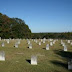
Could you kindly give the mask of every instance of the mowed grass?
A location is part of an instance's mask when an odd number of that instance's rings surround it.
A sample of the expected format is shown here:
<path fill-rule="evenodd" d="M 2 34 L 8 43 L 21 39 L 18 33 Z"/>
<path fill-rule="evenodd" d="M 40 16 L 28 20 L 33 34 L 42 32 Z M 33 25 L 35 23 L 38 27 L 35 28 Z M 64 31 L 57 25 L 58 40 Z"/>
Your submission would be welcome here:
<path fill-rule="evenodd" d="M 5 56 L 6 60 L 4 61 L 0 61 L 0 72 L 70 72 L 72 71 L 68 70 L 68 61 L 71 57 L 72 59 L 72 46 L 69 44 L 64 40 L 64 41 L 66 44 L 68 48 L 68 51 L 66 52 L 63 51 L 63 45 L 62 47 L 59 39 L 51 48 L 50 46 L 50 50 L 45 50 L 46 45 L 50 43 L 48 42 L 47 40 L 45 44 L 42 43 L 40 47 L 37 42 L 36 44 L 34 41 L 30 40 L 32 44 L 33 48 L 31 49 L 28 48 L 27 40 L 21 40 L 21 43 L 20 43 L 18 48 L 15 48 L 14 45 L 16 41 L 17 40 L 11 40 L 9 44 L 6 43 L 6 41 L 2 41 L 4 40 L 0 41 L 0 51 L 4 51 L 5 52 Z M 31 60 L 31 56 L 33 55 L 37 55 L 37 59 L 38 65 L 34 65 L 36 66 L 30 64 L 29 61 Z M 1 43 L 3 42 L 5 43 L 5 47 L 1 47 Z"/>

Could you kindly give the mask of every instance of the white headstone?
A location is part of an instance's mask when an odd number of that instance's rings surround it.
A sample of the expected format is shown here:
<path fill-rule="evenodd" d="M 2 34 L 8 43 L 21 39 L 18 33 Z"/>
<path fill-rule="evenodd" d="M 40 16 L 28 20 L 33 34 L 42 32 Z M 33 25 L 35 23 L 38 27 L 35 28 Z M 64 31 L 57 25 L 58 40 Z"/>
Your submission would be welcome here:
<path fill-rule="evenodd" d="M 18 48 L 18 44 L 16 43 L 15 42 L 15 47 Z"/>
<path fill-rule="evenodd" d="M 41 39 L 41 42 L 43 42 L 43 39 Z"/>
<path fill-rule="evenodd" d="M 53 44 L 54 43 L 50 42 L 50 46 L 53 46 Z"/>
<path fill-rule="evenodd" d="M 29 48 L 32 49 L 32 44 L 29 44 Z"/>
<path fill-rule="evenodd" d="M 46 41 L 46 38 L 45 38 L 42 40 Z"/>
<path fill-rule="evenodd" d="M 67 46 L 65 44 L 64 49 L 64 51 L 67 51 Z"/>
<path fill-rule="evenodd" d="M 30 41 L 28 39 L 28 44 L 30 44 Z"/>
<path fill-rule="evenodd" d="M 2 47 L 4 47 L 4 41 L 2 44 Z"/>
<path fill-rule="evenodd" d="M 39 42 L 39 45 L 41 45 L 41 42 Z"/>
<path fill-rule="evenodd" d="M 49 44 L 46 45 L 46 50 L 49 50 Z"/>
<path fill-rule="evenodd" d="M 61 39 L 61 45 L 64 46 L 65 46 L 65 44 Z"/>
<path fill-rule="evenodd" d="M 55 44 L 56 40 L 55 41 L 54 39 L 53 44 Z"/>
<path fill-rule="evenodd" d="M 9 40 L 8 38 L 7 41 L 8 45 L 10 41 Z"/>
<path fill-rule="evenodd" d="M 48 40 L 53 41 L 53 39 L 50 39 Z"/>
<path fill-rule="evenodd" d="M 11 40 L 11 38 L 8 39 Z"/>
<path fill-rule="evenodd" d="M 1 42 L 1 38 L 0 36 L 0 40 Z"/>
<path fill-rule="evenodd" d="M 35 55 L 31 56 L 31 65 L 37 65 L 37 56 L 33 56 Z"/>
<path fill-rule="evenodd" d="M 71 70 L 72 70 L 72 58 L 68 63 L 68 69 Z"/>
<path fill-rule="evenodd" d="M 68 43 L 70 43 L 70 40 L 68 40 Z"/>
<path fill-rule="evenodd" d="M 20 44 L 20 40 L 18 40 L 18 44 Z"/>
<path fill-rule="evenodd" d="M 65 46 L 65 43 L 63 43 L 62 46 Z"/>
<path fill-rule="evenodd" d="M 43 43 L 45 43 L 45 40 L 43 40 Z"/>
<path fill-rule="evenodd" d="M 5 52 L 4 51 L 0 51 L 0 61 L 5 61 Z"/>
<path fill-rule="evenodd" d="M 71 44 L 72 46 L 72 41 Z"/>
<path fill-rule="evenodd" d="M 36 44 L 38 42 L 36 39 Z"/>

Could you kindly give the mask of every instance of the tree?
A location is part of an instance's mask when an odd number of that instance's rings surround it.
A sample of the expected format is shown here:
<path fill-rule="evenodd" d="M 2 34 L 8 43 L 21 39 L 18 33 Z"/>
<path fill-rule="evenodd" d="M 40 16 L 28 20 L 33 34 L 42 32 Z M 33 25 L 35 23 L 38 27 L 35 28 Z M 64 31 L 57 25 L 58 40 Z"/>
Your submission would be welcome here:
<path fill-rule="evenodd" d="M 18 18 L 9 18 L 8 16 L 4 15 L 1 13 L 0 14 L 0 36 L 3 38 L 26 38 L 27 33 L 29 36 L 31 32 L 31 31 L 28 26 L 29 25 L 26 25 L 24 21 Z"/>

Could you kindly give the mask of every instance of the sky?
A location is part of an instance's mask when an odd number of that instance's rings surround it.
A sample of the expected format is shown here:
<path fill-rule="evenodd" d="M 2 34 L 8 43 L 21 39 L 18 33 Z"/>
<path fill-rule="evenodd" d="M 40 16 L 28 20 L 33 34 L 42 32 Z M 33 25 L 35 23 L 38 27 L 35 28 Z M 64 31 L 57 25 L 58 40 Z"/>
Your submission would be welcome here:
<path fill-rule="evenodd" d="M 72 0 L 0 0 L 0 12 L 7 15 L 8 16 L 12 18 L 15 17 L 13 18 L 17 17 L 25 21 L 26 24 L 28 25 L 32 32 L 37 32 L 35 33 L 40 32 L 71 32 L 72 30 Z"/>

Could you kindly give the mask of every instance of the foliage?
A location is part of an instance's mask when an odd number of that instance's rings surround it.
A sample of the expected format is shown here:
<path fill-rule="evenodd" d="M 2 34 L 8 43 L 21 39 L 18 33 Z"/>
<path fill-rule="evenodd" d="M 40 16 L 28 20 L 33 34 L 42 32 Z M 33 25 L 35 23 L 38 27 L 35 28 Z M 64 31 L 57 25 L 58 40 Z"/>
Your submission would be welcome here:
<path fill-rule="evenodd" d="M 29 29 L 28 25 L 26 25 L 24 21 L 18 18 L 10 18 L 7 16 L 0 13 L 0 36 L 3 38 L 26 38 L 27 36 L 27 35 L 31 34 L 31 30 Z M 29 37 L 29 36 L 28 35 L 28 37 Z"/>
<path fill-rule="evenodd" d="M 63 33 L 33 33 L 33 38 L 39 38 L 37 39 L 41 38 L 45 38 L 49 39 L 47 38 L 59 39 L 72 39 L 72 32 L 67 32 Z"/>

